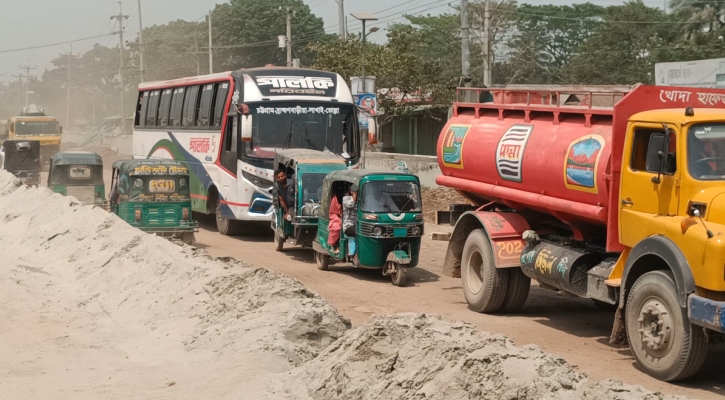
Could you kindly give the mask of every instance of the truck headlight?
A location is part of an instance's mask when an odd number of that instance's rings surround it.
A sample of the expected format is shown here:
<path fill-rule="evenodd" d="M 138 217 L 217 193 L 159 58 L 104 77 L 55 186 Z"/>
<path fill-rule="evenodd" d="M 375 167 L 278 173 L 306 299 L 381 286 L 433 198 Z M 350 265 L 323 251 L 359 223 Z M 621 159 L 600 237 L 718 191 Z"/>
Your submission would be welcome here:
<path fill-rule="evenodd" d="M 374 227 L 372 231 L 373 235 L 378 237 L 382 235 L 382 228 L 380 227 Z"/>

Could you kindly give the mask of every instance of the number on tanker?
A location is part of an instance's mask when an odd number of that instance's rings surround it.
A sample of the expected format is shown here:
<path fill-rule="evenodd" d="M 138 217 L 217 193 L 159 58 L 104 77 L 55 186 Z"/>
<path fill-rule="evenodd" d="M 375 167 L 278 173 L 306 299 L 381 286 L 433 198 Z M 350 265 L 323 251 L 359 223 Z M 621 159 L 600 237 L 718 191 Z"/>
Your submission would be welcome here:
<path fill-rule="evenodd" d="M 497 245 L 499 249 L 498 252 L 498 256 L 501 258 L 513 258 L 518 257 L 523 247 L 522 241 L 509 241 L 507 242 L 498 242 Z"/>
<path fill-rule="evenodd" d="M 149 181 L 149 189 L 151 193 L 175 193 L 175 181 L 167 179 L 157 179 Z"/>

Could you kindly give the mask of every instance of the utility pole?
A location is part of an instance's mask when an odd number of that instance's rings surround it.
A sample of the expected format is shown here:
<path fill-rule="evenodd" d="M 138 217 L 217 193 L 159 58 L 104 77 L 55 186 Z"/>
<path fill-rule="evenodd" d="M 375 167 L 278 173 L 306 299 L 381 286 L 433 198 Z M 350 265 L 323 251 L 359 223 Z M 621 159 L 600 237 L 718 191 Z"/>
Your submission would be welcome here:
<path fill-rule="evenodd" d="M 212 74 L 213 72 L 213 63 L 212 42 L 212 13 L 213 12 L 209 11 L 208 18 L 208 35 L 209 55 L 208 53 L 209 59 L 209 73 Z"/>
<path fill-rule="evenodd" d="M 344 0 L 336 0 L 338 7 L 339 33 L 339 37 L 344 40 L 345 40 L 347 36 L 346 33 L 346 17 L 344 11 Z"/>
<path fill-rule="evenodd" d="M 37 66 L 31 66 L 30 64 L 30 60 L 28 60 L 28 64 L 23 66 L 18 67 L 22 70 L 23 68 L 26 72 L 25 76 L 26 78 L 26 92 L 30 89 L 30 79 L 31 77 L 30 70 L 34 70 L 37 69 Z M 28 106 L 28 102 L 29 103 L 27 94 L 28 93 L 23 93 L 22 82 L 22 77 L 21 79 L 21 98 L 25 96 L 25 106 Z"/>
<path fill-rule="evenodd" d="M 491 84 L 491 59 L 492 43 L 490 23 L 490 0 L 485 0 L 484 23 L 484 61 L 483 82 L 485 87 L 489 87 Z"/>
<path fill-rule="evenodd" d="M 140 81 L 143 82 L 144 80 L 144 51 L 143 32 L 142 13 L 141 0 L 138 0 L 139 29 L 139 57 Z"/>
<path fill-rule="evenodd" d="M 196 48 L 195 52 L 195 56 L 197 67 L 197 76 L 201 75 L 200 72 L 199 48 L 198 35 L 198 22 L 195 26 L 195 46 Z"/>
<path fill-rule="evenodd" d="M 20 75 L 12 75 L 12 77 L 20 79 L 19 80 L 19 88 L 21 96 L 20 97 L 20 101 L 22 105 L 23 101 L 23 88 L 22 79 L 24 75 L 22 74 L 18 74 Z M 22 107 L 21 108 L 22 110 Z"/>
<path fill-rule="evenodd" d="M 123 31 L 124 30 L 123 23 L 123 19 L 128 19 L 129 15 L 124 15 L 122 9 L 122 2 L 119 1 L 120 13 L 110 18 L 118 20 L 119 27 L 118 31 L 120 44 L 119 48 L 120 52 L 120 69 L 119 67 L 121 86 L 121 126 L 124 133 L 125 133 L 126 124 L 125 117 L 126 117 L 125 112 L 126 95 L 125 78 L 124 50 Z"/>
<path fill-rule="evenodd" d="M 71 74 L 72 50 L 72 43 L 70 43 L 70 51 L 68 54 L 67 82 L 66 84 L 67 88 L 66 99 L 66 116 L 65 123 L 66 127 L 70 127 L 70 96 Z"/>
<path fill-rule="evenodd" d="M 462 77 L 464 87 L 471 87 L 470 66 L 470 51 L 469 47 L 470 41 L 470 34 L 468 18 L 468 0 L 461 0 L 461 33 L 462 41 L 461 45 L 462 55 Z"/>
<path fill-rule="evenodd" d="M 286 7 L 286 28 L 287 44 L 286 42 L 287 48 L 287 66 L 290 67 L 292 66 L 292 38 L 291 21 L 294 14 L 290 7 Z"/>

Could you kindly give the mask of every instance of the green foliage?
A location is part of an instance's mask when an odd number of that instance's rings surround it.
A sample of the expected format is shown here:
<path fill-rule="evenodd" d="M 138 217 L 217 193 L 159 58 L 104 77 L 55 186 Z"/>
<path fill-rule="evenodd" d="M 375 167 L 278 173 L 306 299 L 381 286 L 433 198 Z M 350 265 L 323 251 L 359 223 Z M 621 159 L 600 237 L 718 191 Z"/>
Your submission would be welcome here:
<path fill-rule="evenodd" d="M 228 70 L 263 66 L 267 64 L 286 65 L 286 50 L 278 48 L 278 35 L 286 35 L 286 7 L 289 7 L 296 12 L 291 21 L 293 36 L 293 49 L 297 52 L 308 44 L 326 37 L 322 18 L 315 16 L 302 0 L 232 0 L 228 3 L 217 5 L 212 14 L 213 34 L 214 46 L 230 46 L 215 51 L 215 70 Z M 293 53 L 293 58 L 300 58 L 303 65 L 309 65 L 313 62 L 307 53 Z"/>
<path fill-rule="evenodd" d="M 514 24 L 517 32 L 508 42 L 510 71 L 506 83 L 536 83 L 541 84 L 562 83 L 566 80 L 562 74 L 562 68 L 572 60 L 577 49 L 601 27 L 600 20 L 605 8 L 589 3 L 566 6 L 545 5 L 535 6 L 526 4 L 520 5 L 516 11 Z"/>
<path fill-rule="evenodd" d="M 564 68 L 565 80 L 572 84 L 618 84 L 653 83 L 654 67 L 658 50 L 671 45 L 678 37 L 680 33 L 677 29 L 672 29 L 678 25 L 669 23 L 674 19 L 658 9 L 645 6 L 640 0 L 625 3 L 621 6 L 608 7 L 605 11 L 601 26 L 579 49 L 578 53 Z"/>

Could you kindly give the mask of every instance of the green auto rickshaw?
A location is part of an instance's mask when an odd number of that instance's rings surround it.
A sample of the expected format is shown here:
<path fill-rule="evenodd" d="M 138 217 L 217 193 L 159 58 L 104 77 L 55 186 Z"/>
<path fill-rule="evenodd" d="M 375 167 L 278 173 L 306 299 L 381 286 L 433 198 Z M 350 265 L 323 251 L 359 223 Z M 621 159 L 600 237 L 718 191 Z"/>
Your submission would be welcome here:
<path fill-rule="evenodd" d="M 391 276 L 394 285 L 403 286 L 407 279 L 407 269 L 414 267 L 418 264 L 421 240 L 424 228 L 420 184 L 417 176 L 402 172 L 359 170 L 347 170 L 329 173 L 323 182 L 322 203 L 319 214 L 317 237 L 313 243 L 318 269 L 327 270 L 331 260 L 349 262 L 356 268 L 381 269 L 384 276 Z M 343 198 L 350 190 L 353 185 L 357 185 L 355 237 L 347 236 L 341 228 L 339 243 L 336 250 L 328 241 L 331 202 L 334 197 L 339 204 L 343 204 Z"/>
<path fill-rule="evenodd" d="M 52 191 L 68 196 L 72 196 L 85 203 L 102 207 L 107 207 L 103 174 L 103 165 L 102 158 L 94 152 L 82 151 L 68 151 L 54 154 L 50 159 L 48 177 L 48 186 Z"/>
<path fill-rule="evenodd" d="M 194 233 L 198 231 L 198 223 L 192 219 L 188 168 L 178 162 L 169 160 L 127 160 L 113 163 L 110 200 L 111 211 L 133 226 L 150 233 L 154 233 L 160 236 L 180 239 L 189 245 L 194 242 Z"/>
<path fill-rule="evenodd" d="M 311 247 L 317 233 L 318 221 L 318 215 L 321 204 L 321 195 L 324 178 L 330 172 L 347 169 L 347 164 L 343 158 L 331 153 L 308 149 L 285 149 L 277 152 L 275 156 L 275 171 L 284 170 L 289 184 L 293 185 L 294 193 L 294 205 L 288 207 L 290 212 L 289 219 L 285 219 L 285 209 L 280 205 L 278 193 L 274 192 L 273 199 L 274 210 L 272 221 L 272 228 L 275 233 L 274 239 L 277 251 L 282 251 L 285 241 L 290 240 L 293 245 Z M 275 189 L 279 184 L 275 182 Z"/>

